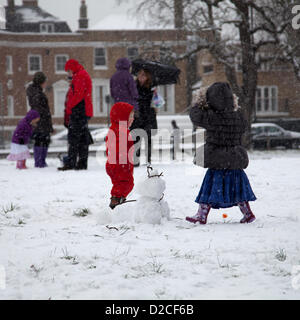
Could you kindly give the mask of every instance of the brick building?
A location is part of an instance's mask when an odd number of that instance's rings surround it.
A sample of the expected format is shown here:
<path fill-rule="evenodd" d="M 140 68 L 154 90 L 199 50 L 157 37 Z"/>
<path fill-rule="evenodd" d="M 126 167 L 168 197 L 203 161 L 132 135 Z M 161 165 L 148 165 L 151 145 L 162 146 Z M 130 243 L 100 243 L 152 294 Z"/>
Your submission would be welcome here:
<path fill-rule="evenodd" d="M 42 70 L 48 77 L 46 92 L 49 102 L 55 125 L 62 125 L 63 121 L 64 100 L 68 87 L 64 66 L 67 59 L 75 58 L 85 67 L 90 74 L 93 81 L 93 88 L 94 116 L 92 123 L 101 123 L 106 122 L 109 107 L 105 98 L 109 93 L 109 80 L 115 71 L 115 63 L 118 58 L 126 56 L 132 59 L 143 52 L 157 58 L 164 47 L 178 53 L 186 52 L 186 33 L 174 29 L 164 30 L 88 30 L 87 10 L 85 1 L 81 1 L 79 25 L 79 32 L 69 32 L 68 26 L 56 32 L 57 28 L 62 25 L 60 19 L 49 22 L 53 27 L 42 28 L 37 26 L 45 23 L 44 21 L 36 22 L 35 29 L 28 32 L 14 32 L 7 30 L 0 32 L 0 84 L 3 88 L 2 109 L 2 115 L 7 129 L 12 129 L 28 109 L 25 89 L 31 81 L 34 73 Z M 180 83 L 176 85 L 165 86 L 159 89 L 166 100 L 165 108 L 159 111 L 163 114 L 170 114 L 179 113 L 187 107 L 186 71 L 186 62 L 182 61 L 176 65 L 181 69 Z M 35 12 L 42 10 L 45 16 L 48 15 L 42 9 L 38 9 L 38 1 L 31 1 L 23 0 L 23 7 L 31 9 Z M 7 9 L 11 10 L 12 1 L 8 1 Z M 25 25 L 28 21 L 23 23 L 23 27 L 27 30 Z"/>
<path fill-rule="evenodd" d="M 297 118 L 300 122 L 300 82 L 296 79 L 292 65 L 286 64 L 272 64 L 269 62 L 264 62 L 260 68 L 258 74 L 258 83 L 256 99 L 256 115 L 258 122 L 266 121 L 281 122 L 291 120 L 295 121 Z M 201 78 L 202 86 L 207 86 L 216 81 L 226 81 L 226 77 L 223 65 L 216 62 L 215 60 L 208 51 L 203 51 L 198 54 L 197 64 L 198 76 Z M 236 57 L 236 68 L 238 75 L 238 79 L 241 83 L 242 78 L 241 69 L 239 62 L 239 57 Z M 260 53 L 264 55 L 269 53 Z"/>

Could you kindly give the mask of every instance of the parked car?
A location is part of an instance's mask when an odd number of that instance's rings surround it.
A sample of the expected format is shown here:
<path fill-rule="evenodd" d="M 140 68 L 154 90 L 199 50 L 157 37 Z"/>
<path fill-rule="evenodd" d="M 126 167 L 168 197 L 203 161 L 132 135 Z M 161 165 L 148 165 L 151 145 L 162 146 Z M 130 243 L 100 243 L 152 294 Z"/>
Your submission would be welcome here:
<path fill-rule="evenodd" d="M 277 125 L 272 123 L 256 123 L 252 124 L 251 128 L 252 142 L 253 148 L 274 148 L 278 147 L 293 148 L 299 148 L 300 144 L 300 132 L 288 131 Z"/>
<path fill-rule="evenodd" d="M 68 135 L 68 131 L 66 128 L 58 133 L 53 135 L 51 138 L 52 143 L 51 144 L 52 147 L 56 147 L 67 146 Z M 100 133 L 103 132 L 107 134 L 108 130 L 107 128 L 102 128 L 90 126 L 89 129 L 93 138 L 94 142 L 95 143 L 102 142 L 102 140 L 99 136 Z M 104 142 L 104 138 L 103 136 L 103 140 Z"/>

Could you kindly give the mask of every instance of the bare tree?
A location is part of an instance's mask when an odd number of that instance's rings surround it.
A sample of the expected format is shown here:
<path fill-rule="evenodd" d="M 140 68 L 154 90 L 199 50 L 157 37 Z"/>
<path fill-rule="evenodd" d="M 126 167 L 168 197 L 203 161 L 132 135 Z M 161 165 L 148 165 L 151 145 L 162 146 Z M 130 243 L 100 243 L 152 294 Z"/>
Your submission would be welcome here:
<path fill-rule="evenodd" d="M 299 1 L 289 0 L 169 0 L 141 0 L 136 9 L 136 13 L 150 24 L 168 27 L 172 26 L 187 31 L 189 35 L 189 43 L 187 51 L 180 55 L 172 54 L 175 60 L 187 59 L 203 49 L 207 49 L 218 63 L 223 63 L 227 79 L 239 99 L 249 123 L 249 133 L 251 123 L 255 118 L 255 103 L 258 71 L 261 64 L 268 62 L 272 64 L 287 62 L 291 63 L 294 67 L 296 77 L 300 80 L 299 37 L 292 28 L 292 7 Z M 236 67 L 236 57 L 240 57 L 241 82 L 238 81 L 238 75 Z M 270 54 L 264 57 L 260 53 L 267 50 Z"/>

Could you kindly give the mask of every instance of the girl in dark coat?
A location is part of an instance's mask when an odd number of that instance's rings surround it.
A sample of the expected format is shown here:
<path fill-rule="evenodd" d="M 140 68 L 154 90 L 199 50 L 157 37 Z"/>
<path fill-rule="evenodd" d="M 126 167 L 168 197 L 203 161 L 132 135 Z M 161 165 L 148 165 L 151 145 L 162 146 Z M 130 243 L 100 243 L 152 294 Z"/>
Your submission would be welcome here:
<path fill-rule="evenodd" d="M 27 144 L 28 144 L 33 132 L 33 128 L 36 127 L 40 119 L 40 116 L 38 112 L 34 110 L 30 110 L 25 117 L 19 122 L 15 131 L 14 132 L 11 145 L 11 151 L 7 159 L 11 161 L 17 161 L 17 169 L 27 169 L 26 165 L 26 161 L 30 156 L 29 150 Z"/>
<path fill-rule="evenodd" d="M 133 123 L 130 129 L 133 130 L 132 135 L 136 141 L 135 146 L 135 155 L 137 159 L 135 159 L 135 166 L 138 166 L 140 163 L 139 159 L 140 155 L 140 150 L 141 138 L 145 138 L 146 146 L 147 160 L 150 165 L 151 161 L 151 150 L 152 146 L 151 131 L 157 129 L 157 124 L 156 113 L 155 109 L 151 107 L 151 103 L 153 98 L 154 90 L 153 91 L 154 85 L 150 72 L 145 70 L 141 70 L 138 74 L 137 81 L 137 87 L 139 96 L 138 99 L 138 104 L 139 108 L 138 113 L 135 113 L 135 118 Z M 145 131 L 141 132 L 135 129 L 141 129 Z"/>
<path fill-rule="evenodd" d="M 131 62 L 126 58 L 119 58 L 116 63 L 116 68 L 117 70 L 110 80 L 110 87 L 111 95 L 116 103 L 119 102 L 125 102 L 133 106 L 134 110 L 138 110 L 138 102 L 137 104 L 138 97 L 138 93 L 136 83 L 133 77 L 130 72 Z"/>
<path fill-rule="evenodd" d="M 43 91 L 46 85 L 46 76 L 42 72 L 38 72 L 34 75 L 33 82 L 27 89 L 27 95 L 29 104 L 32 110 L 35 110 L 39 112 L 41 118 L 36 129 L 34 130 L 33 137 L 35 141 L 34 147 L 34 151 L 35 167 L 42 168 L 47 167 L 46 159 L 50 142 L 50 135 L 53 131 L 52 123 L 52 119 L 47 97 Z"/>
<path fill-rule="evenodd" d="M 242 223 L 250 223 L 254 221 L 255 217 L 250 208 L 249 201 L 255 201 L 256 198 L 252 190 L 246 174 L 243 169 L 247 168 L 249 162 L 247 152 L 243 146 L 241 140 L 246 128 L 246 122 L 241 111 L 238 108 L 237 103 L 228 84 L 219 82 L 214 84 L 208 88 L 206 95 L 200 95 L 199 101 L 191 110 L 190 117 L 194 125 L 205 128 L 207 132 L 204 150 L 197 150 L 196 161 L 202 151 L 204 155 L 204 161 L 203 166 L 209 168 L 206 174 L 196 201 L 199 205 L 199 210 L 195 216 L 186 218 L 187 221 L 194 223 L 206 224 L 208 215 L 211 208 L 217 209 L 238 206 L 243 214 Z"/>

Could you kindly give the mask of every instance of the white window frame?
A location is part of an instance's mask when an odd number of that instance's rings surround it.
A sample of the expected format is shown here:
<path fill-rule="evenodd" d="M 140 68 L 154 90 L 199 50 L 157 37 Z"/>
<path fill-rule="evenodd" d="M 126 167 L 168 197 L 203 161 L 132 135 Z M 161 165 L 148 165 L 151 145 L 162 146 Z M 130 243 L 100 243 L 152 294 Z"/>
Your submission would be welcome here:
<path fill-rule="evenodd" d="M 41 23 L 40 26 L 40 33 L 55 33 L 55 27 L 54 23 Z M 42 30 L 44 26 L 45 28 L 46 26 L 46 31 L 44 31 Z M 52 31 L 48 31 L 51 29 L 52 29 Z"/>
<path fill-rule="evenodd" d="M 160 86 L 157 87 L 158 93 L 159 94 L 163 97 L 166 103 L 166 105 L 161 108 L 157 109 L 157 113 L 163 115 L 168 115 L 175 114 L 175 86 L 173 83 L 172 85 L 168 85 Z M 165 109 L 166 107 L 167 109 L 167 110 Z M 166 96 L 167 93 L 167 98 Z"/>
<path fill-rule="evenodd" d="M 67 62 L 69 59 L 69 55 L 65 54 L 57 54 L 57 56 L 56 54 L 54 58 L 55 68 L 55 73 L 58 74 L 66 74 L 66 73 L 65 69 L 61 70 L 58 70 L 57 67 L 57 58 L 60 57 L 65 57 Z"/>
<path fill-rule="evenodd" d="M 94 70 L 108 70 L 108 61 L 107 48 L 105 47 L 95 47 L 94 50 L 93 56 L 93 60 Z M 105 65 L 98 66 L 95 64 L 96 56 L 96 50 L 98 49 L 104 49 L 105 57 Z"/>
<path fill-rule="evenodd" d="M 98 78 L 100 79 L 93 79 L 93 101 L 94 111 L 94 115 L 100 117 L 107 117 L 108 115 L 108 105 L 105 100 L 105 96 L 108 95 L 110 95 L 110 80 L 108 79 L 102 79 Z M 97 94 L 97 87 L 100 87 L 98 86 L 106 87 L 105 93 L 104 91 L 103 93 L 102 102 L 104 107 L 102 112 L 101 113 L 98 107 Z"/>
<path fill-rule="evenodd" d="M 14 97 L 12 95 L 8 95 L 7 98 L 7 117 L 14 117 L 15 113 L 14 108 Z M 10 112 L 11 111 L 13 112 Z"/>
<path fill-rule="evenodd" d="M 29 54 L 28 57 L 28 74 L 32 75 L 36 73 L 37 72 L 41 72 L 43 68 L 42 67 L 42 55 L 36 54 Z M 38 70 L 31 71 L 30 68 L 30 58 L 32 57 L 39 57 L 40 61 L 40 69 Z"/>
<path fill-rule="evenodd" d="M 7 55 L 6 58 L 6 74 L 12 75 L 13 73 L 13 57 L 11 55 Z"/>
<path fill-rule="evenodd" d="M 139 47 L 133 46 L 129 47 L 127 49 L 127 56 L 130 61 L 134 60 L 135 59 L 139 56 Z M 137 49 L 137 56 L 134 57 L 129 55 L 129 50 L 131 49 Z"/>
<path fill-rule="evenodd" d="M 64 80 L 60 80 L 58 81 L 51 86 L 53 86 L 54 102 L 54 117 L 57 118 L 63 118 L 64 116 L 64 105 L 60 104 L 58 100 L 58 93 L 64 93 L 64 96 L 66 96 L 70 86 L 68 82 Z"/>
<path fill-rule="evenodd" d="M 258 98 L 256 94 L 256 97 L 255 106 L 256 110 L 256 114 L 261 115 L 268 115 L 277 114 L 279 113 L 278 108 L 278 87 L 276 86 L 256 86 L 258 87 L 256 88 L 261 90 L 261 96 L 262 110 L 260 111 L 257 110 L 258 102 Z M 275 110 L 272 110 L 272 105 L 269 106 L 269 110 L 266 111 L 265 108 L 265 104 L 264 102 L 266 98 L 265 95 L 265 89 L 268 88 L 269 92 L 269 101 L 272 101 L 272 97 L 271 95 L 272 89 L 275 89 Z"/>
<path fill-rule="evenodd" d="M 258 68 L 258 72 L 268 72 L 272 70 L 270 61 L 265 61 L 267 62 L 262 62 Z M 256 56 L 256 60 L 258 64 L 259 61 L 261 56 L 263 58 L 268 58 L 270 57 L 270 53 L 263 52 L 259 52 Z"/>
<path fill-rule="evenodd" d="M 202 65 L 202 71 L 203 75 L 209 75 L 213 74 L 215 70 L 214 65 L 213 63 L 205 62 L 203 62 Z M 207 66 L 212 66 L 212 70 L 208 72 L 206 72 L 204 71 L 204 67 L 205 67 Z"/>

